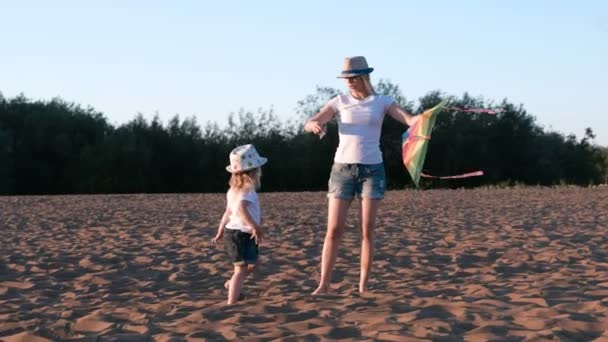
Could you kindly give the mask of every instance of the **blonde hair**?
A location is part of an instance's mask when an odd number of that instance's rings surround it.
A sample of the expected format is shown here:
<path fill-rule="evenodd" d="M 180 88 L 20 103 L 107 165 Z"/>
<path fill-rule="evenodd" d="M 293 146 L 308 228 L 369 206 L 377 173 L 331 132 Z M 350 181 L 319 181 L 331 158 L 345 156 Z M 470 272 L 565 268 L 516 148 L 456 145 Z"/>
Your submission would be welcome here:
<path fill-rule="evenodd" d="M 371 83 L 369 74 L 364 74 L 360 76 L 365 86 L 365 88 L 369 93 L 371 95 L 375 95 L 376 93 Z"/>
<path fill-rule="evenodd" d="M 258 167 L 254 169 L 242 172 L 232 173 L 229 183 L 231 189 L 238 191 L 255 190 L 259 189 L 261 185 L 261 168 Z"/>

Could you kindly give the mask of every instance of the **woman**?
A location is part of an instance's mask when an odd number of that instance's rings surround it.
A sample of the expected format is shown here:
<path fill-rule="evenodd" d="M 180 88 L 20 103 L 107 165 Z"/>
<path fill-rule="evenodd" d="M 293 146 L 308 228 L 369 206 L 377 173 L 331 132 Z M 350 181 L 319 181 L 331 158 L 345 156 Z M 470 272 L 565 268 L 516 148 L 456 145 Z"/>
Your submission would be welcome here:
<path fill-rule="evenodd" d="M 348 88 L 348 94 L 335 96 L 323 106 L 320 111 L 309 119 L 304 126 L 304 130 L 321 136 L 325 134 L 325 125 L 334 115 L 338 114 L 339 145 L 336 151 L 328 186 L 328 213 L 327 230 L 323 247 L 321 267 L 321 277 L 318 288 L 312 294 L 321 294 L 329 292 L 332 272 L 337 256 L 338 246 L 343 235 L 348 208 L 356 195 L 361 201 L 361 233 L 362 237 L 360 271 L 359 292 L 366 292 L 373 258 L 373 243 L 376 215 L 385 191 L 385 174 L 380 144 L 381 127 L 385 114 L 402 123 L 411 126 L 416 122 L 417 118 L 404 110 L 389 96 L 376 94 L 371 84 L 369 75 L 374 69 L 369 67 L 364 56 L 345 58 L 342 72 L 337 78 L 343 78 Z"/>

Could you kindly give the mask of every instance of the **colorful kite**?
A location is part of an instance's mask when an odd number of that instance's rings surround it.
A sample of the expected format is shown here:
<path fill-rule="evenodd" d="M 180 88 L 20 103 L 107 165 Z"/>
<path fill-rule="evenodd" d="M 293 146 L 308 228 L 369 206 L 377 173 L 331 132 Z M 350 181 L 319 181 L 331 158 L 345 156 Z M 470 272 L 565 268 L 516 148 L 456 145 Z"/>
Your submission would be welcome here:
<path fill-rule="evenodd" d="M 423 112 L 417 122 L 408 129 L 402 136 L 402 154 L 403 162 L 417 188 L 419 188 L 420 177 L 444 179 L 452 179 L 465 178 L 483 175 L 483 171 L 476 171 L 458 175 L 438 177 L 422 173 L 422 169 L 427 151 L 428 143 L 431 137 L 431 132 L 435 123 L 437 114 L 443 110 L 448 110 L 473 113 L 478 113 L 495 114 L 504 111 L 503 109 L 495 110 L 472 108 L 447 107 L 447 100 L 443 100 L 438 105 Z"/>
<path fill-rule="evenodd" d="M 419 183 L 430 137 L 431 132 L 436 120 L 436 116 L 446 105 L 448 101 L 444 100 L 434 107 L 423 112 L 420 117 L 402 136 L 402 156 L 404 164 L 410 174 L 415 185 L 419 189 Z"/>

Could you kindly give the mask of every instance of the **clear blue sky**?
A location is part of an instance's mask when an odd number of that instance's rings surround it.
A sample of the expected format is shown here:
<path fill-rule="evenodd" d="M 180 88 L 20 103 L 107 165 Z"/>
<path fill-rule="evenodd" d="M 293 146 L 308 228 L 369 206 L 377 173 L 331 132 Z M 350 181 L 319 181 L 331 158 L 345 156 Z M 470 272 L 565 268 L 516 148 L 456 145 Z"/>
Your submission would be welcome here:
<path fill-rule="evenodd" d="M 345 56 L 364 55 L 375 69 L 372 80 L 387 79 L 399 85 L 407 99 L 416 100 L 431 90 L 440 89 L 449 94 L 460 95 L 464 92 L 496 101 L 506 98 L 513 103 L 522 104 L 546 129 L 583 136 L 585 127 L 592 127 L 597 135 L 596 143 L 608 146 L 608 112 L 604 103 L 608 96 L 608 0 L 467 1 L 284 1 L 24 1 L 2 1 L 0 27 L 0 90 L 8 99 L 22 93 L 30 99 L 49 99 L 57 97 L 102 111 L 112 124 L 121 124 L 133 119 L 138 112 L 151 119 L 156 112 L 164 122 L 176 114 L 182 118 L 195 116 L 201 125 L 211 120 L 223 126 L 230 112 L 273 108 L 280 118 L 294 118 L 297 101 L 314 92 L 317 85 L 344 89 L 343 83 L 335 78 Z"/>

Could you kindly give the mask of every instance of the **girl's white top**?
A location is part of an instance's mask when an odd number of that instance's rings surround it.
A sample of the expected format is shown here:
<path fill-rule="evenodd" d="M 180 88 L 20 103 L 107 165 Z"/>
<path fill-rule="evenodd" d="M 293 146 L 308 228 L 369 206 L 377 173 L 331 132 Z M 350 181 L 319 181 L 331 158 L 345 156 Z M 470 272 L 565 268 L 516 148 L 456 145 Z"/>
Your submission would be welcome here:
<path fill-rule="evenodd" d="M 384 95 L 371 95 L 361 100 L 356 99 L 349 95 L 338 95 L 327 102 L 325 106 L 333 109 L 334 113 L 338 113 L 339 144 L 333 162 L 342 163 L 377 164 L 383 161 L 380 146 L 380 137 L 383 119 L 388 109 L 394 102 L 392 97 Z"/>
<path fill-rule="evenodd" d="M 238 215 L 240 202 L 241 203 L 242 201 L 245 208 L 255 223 L 259 225 L 261 221 L 261 213 L 259 201 L 257 193 L 253 190 L 243 191 L 237 191 L 230 189 L 227 193 L 227 207 L 230 211 L 229 221 L 226 225 L 227 230 L 228 229 L 240 230 L 246 233 L 252 233 L 253 229 L 245 224 L 243 219 Z"/>

